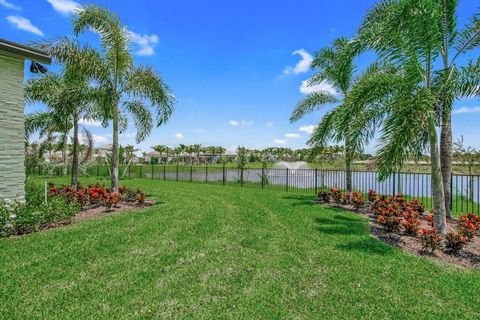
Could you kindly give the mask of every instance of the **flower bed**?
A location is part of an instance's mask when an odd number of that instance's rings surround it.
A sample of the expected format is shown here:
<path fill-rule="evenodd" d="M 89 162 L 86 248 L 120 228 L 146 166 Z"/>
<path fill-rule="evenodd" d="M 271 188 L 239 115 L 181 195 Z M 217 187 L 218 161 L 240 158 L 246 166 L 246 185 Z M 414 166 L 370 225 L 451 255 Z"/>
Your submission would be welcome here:
<path fill-rule="evenodd" d="M 51 183 L 49 185 L 47 203 L 45 203 L 44 189 L 39 185 L 27 180 L 26 187 L 26 201 L 23 203 L 16 201 L 7 202 L 0 199 L 0 237 L 7 237 L 11 235 L 19 235 L 56 227 L 74 222 L 99 216 L 116 211 L 116 212 L 125 211 L 152 205 L 154 203 L 147 201 L 144 193 L 139 189 L 133 189 L 121 186 L 118 193 L 99 184 L 84 187 L 79 184 L 76 190 L 70 186 L 57 186 Z"/>
<path fill-rule="evenodd" d="M 480 217 L 470 213 L 462 216 L 458 219 L 453 219 L 448 222 L 448 233 L 444 236 L 439 235 L 433 226 L 433 216 L 430 212 L 426 213 L 423 205 L 416 199 L 408 201 L 401 193 L 395 196 L 378 195 L 374 190 L 370 190 L 366 200 L 359 192 L 354 192 L 350 195 L 340 191 L 335 187 L 328 191 L 322 191 L 318 193 L 318 203 L 334 206 L 367 215 L 370 221 L 372 234 L 383 241 L 402 248 L 410 252 L 421 255 L 427 255 L 435 259 L 445 261 L 464 266 L 480 268 L 480 241 L 477 237 L 480 229 Z"/>

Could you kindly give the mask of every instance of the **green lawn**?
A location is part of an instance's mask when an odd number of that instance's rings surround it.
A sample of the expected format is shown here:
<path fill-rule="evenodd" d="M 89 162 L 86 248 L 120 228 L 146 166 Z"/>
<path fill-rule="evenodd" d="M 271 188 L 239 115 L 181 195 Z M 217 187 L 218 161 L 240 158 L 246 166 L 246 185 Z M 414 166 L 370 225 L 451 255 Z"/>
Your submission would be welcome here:
<path fill-rule="evenodd" d="M 415 257 L 373 239 L 369 234 L 367 220 L 361 216 L 332 209 L 326 209 L 312 203 L 313 196 L 239 187 L 144 180 L 128 180 L 124 184 L 142 187 L 158 204 L 146 210 L 109 216 L 23 237 L 0 240 L 0 319 L 48 319 L 57 318 L 88 319 L 146 318 L 235 319 L 376 319 L 480 319 L 480 271 L 467 270 L 431 262 L 425 258 Z"/>

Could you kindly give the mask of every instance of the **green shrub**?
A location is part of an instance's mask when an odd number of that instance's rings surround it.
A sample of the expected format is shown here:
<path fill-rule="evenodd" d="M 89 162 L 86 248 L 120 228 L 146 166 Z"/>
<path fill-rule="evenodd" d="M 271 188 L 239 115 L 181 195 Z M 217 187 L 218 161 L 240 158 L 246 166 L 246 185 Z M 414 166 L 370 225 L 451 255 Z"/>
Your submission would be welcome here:
<path fill-rule="evenodd" d="M 32 181 L 28 179 L 27 179 L 25 183 L 25 201 L 28 205 L 35 206 L 39 206 L 43 204 L 45 200 L 45 191 L 43 186 Z"/>
<path fill-rule="evenodd" d="M 59 222 L 68 221 L 81 209 L 80 205 L 71 203 L 66 198 L 59 196 L 55 196 L 49 197 L 47 205 L 44 202 L 44 189 L 41 185 L 37 185 L 32 182 L 27 180 L 25 188 L 26 190 L 25 203 L 15 201 L 8 203 L 0 199 L 0 237 L 5 237 L 11 234 L 23 234 L 33 232 L 50 224 Z"/>

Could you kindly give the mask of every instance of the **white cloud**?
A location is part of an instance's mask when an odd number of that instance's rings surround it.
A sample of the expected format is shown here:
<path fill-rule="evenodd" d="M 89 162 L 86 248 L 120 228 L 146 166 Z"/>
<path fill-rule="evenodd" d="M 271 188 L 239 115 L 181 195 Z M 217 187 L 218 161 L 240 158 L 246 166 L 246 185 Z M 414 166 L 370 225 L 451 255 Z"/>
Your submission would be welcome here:
<path fill-rule="evenodd" d="M 283 70 L 283 74 L 287 75 L 291 74 L 295 74 L 296 75 L 302 73 L 304 73 L 308 71 L 313 60 L 313 59 L 312 55 L 305 50 L 304 49 L 300 49 L 293 52 L 292 55 L 297 55 L 301 56 L 302 59 L 293 67 L 292 66 L 288 66 Z"/>
<path fill-rule="evenodd" d="M 230 120 L 229 123 L 232 126 L 238 126 L 240 125 L 245 127 L 249 127 L 253 125 L 253 120 L 239 120 L 241 121 L 234 120 Z"/>
<path fill-rule="evenodd" d="M 318 84 L 311 85 L 309 86 L 307 80 L 303 80 L 301 85 L 299 89 L 301 93 L 305 94 L 309 94 L 319 92 L 324 92 L 333 95 L 338 95 L 338 94 L 334 87 L 330 84 L 326 82 L 322 82 Z"/>
<path fill-rule="evenodd" d="M 18 29 L 26 31 L 37 35 L 42 36 L 44 35 L 42 31 L 37 27 L 32 24 L 30 20 L 24 17 L 20 16 L 16 15 L 18 16 L 9 16 L 6 18 L 12 25 Z"/>
<path fill-rule="evenodd" d="M 12 3 L 7 1 L 8 0 L 0 0 L 0 5 L 6 8 L 19 11 L 23 9 L 21 7 L 16 5 Z"/>
<path fill-rule="evenodd" d="M 176 133 L 175 136 L 175 138 L 180 139 L 184 139 L 184 137 L 182 133 Z"/>
<path fill-rule="evenodd" d="M 92 134 L 93 139 L 95 142 L 96 143 L 105 143 L 109 140 L 104 136 L 100 135 Z"/>
<path fill-rule="evenodd" d="M 130 30 L 126 29 L 130 34 L 131 40 L 136 46 L 137 47 L 137 51 L 135 51 L 135 54 L 141 56 L 150 56 L 154 54 L 155 53 L 154 48 L 157 43 L 158 43 L 159 39 L 157 35 L 155 34 L 148 35 L 146 34 L 139 34 Z"/>
<path fill-rule="evenodd" d="M 273 126 L 273 122 L 270 122 L 270 121 L 266 123 L 267 128 L 268 127 L 272 127 Z"/>
<path fill-rule="evenodd" d="M 64 16 L 69 16 L 76 13 L 79 9 L 80 8 L 80 4 L 74 1 L 68 0 L 47 0 L 52 6 L 54 10 L 58 12 Z"/>
<path fill-rule="evenodd" d="M 463 106 L 453 111 L 454 114 L 471 113 L 476 113 L 480 112 L 480 106 L 471 107 Z"/>
<path fill-rule="evenodd" d="M 273 142 L 276 144 L 283 144 L 281 145 L 286 144 L 286 140 L 280 139 L 275 139 Z"/>
<path fill-rule="evenodd" d="M 299 131 L 304 132 L 310 134 L 312 134 L 314 131 L 316 127 L 315 125 L 304 125 L 306 126 L 301 126 L 299 129 Z"/>
<path fill-rule="evenodd" d="M 82 119 L 84 118 L 80 119 L 78 123 L 81 125 L 88 126 L 98 127 L 102 126 L 102 123 L 99 121 L 97 121 L 89 119 Z"/>
<path fill-rule="evenodd" d="M 300 134 L 296 133 L 288 133 L 284 135 L 286 136 L 284 137 L 295 139 L 301 138 L 302 136 Z"/>

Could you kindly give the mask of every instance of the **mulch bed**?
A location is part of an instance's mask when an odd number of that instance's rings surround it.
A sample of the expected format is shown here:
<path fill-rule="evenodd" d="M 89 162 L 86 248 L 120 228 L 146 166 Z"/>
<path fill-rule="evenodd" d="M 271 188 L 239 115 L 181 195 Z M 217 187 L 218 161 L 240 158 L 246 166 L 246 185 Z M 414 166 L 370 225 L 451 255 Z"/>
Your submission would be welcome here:
<path fill-rule="evenodd" d="M 92 219 L 103 216 L 113 214 L 130 211 L 141 209 L 153 206 L 156 202 L 147 200 L 141 205 L 139 205 L 135 202 L 119 202 L 114 208 L 114 210 L 107 210 L 102 206 L 96 206 L 88 208 L 85 208 L 73 217 L 72 222 L 75 222 Z"/>
<path fill-rule="evenodd" d="M 359 214 L 364 215 L 368 218 L 370 227 L 371 234 L 376 238 L 385 243 L 402 249 L 412 254 L 419 256 L 423 256 L 434 261 L 452 264 L 461 267 L 475 269 L 480 269 L 480 237 L 475 237 L 456 255 L 447 254 L 441 249 L 436 250 L 434 254 L 426 253 L 422 250 L 421 243 L 418 238 L 402 234 L 392 233 L 385 232 L 382 226 L 377 222 L 376 218 L 367 205 L 364 209 L 357 210 L 351 205 L 339 205 L 323 202 L 317 200 L 316 203 L 326 206 L 353 212 Z M 456 229 L 458 221 L 452 218 L 448 223 L 450 227 Z M 429 228 L 428 223 L 422 219 L 422 224 L 419 228 Z"/>

